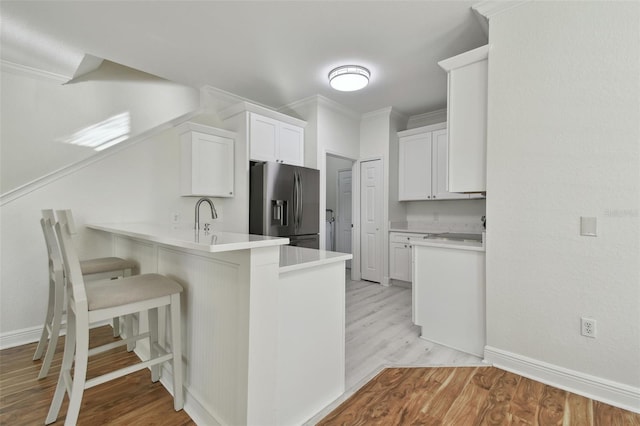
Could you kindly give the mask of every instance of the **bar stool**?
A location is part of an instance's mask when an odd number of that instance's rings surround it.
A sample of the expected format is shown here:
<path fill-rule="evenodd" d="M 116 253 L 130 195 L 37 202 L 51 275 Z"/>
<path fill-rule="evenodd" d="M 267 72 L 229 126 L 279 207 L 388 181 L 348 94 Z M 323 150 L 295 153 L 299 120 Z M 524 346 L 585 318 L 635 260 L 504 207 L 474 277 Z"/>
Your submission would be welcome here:
<path fill-rule="evenodd" d="M 64 315 L 64 275 L 62 259 L 54 231 L 55 217 L 52 209 L 42 210 L 41 224 L 47 249 L 49 264 L 49 297 L 47 311 L 40 339 L 33 358 L 34 361 L 42 358 L 45 346 L 47 346 L 47 350 L 37 379 L 44 379 L 47 375 L 56 349 L 57 341 L 60 332 L 62 319 Z M 106 273 L 111 278 L 118 278 L 130 276 L 137 265 L 132 261 L 114 257 L 87 259 L 80 262 L 81 273 L 87 278 L 96 277 L 104 277 Z M 128 336 L 132 334 L 132 319 L 129 315 L 125 320 L 125 331 Z M 114 337 L 119 336 L 119 318 L 113 318 Z M 75 234 L 75 227 L 69 210 L 70 227 Z M 130 342 L 127 347 L 129 351 L 133 350 L 136 342 Z"/>
<path fill-rule="evenodd" d="M 151 380 L 156 383 L 160 378 L 160 363 L 172 361 L 174 408 L 177 412 L 183 408 L 182 358 L 180 295 L 183 289 L 177 282 L 158 274 L 146 274 L 127 277 L 113 281 L 107 286 L 97 282 L 85 282 L 80 269 L 80 263 L 72 243 L 70 228 L 66 220 L 66 211 L 57 211 L 59 221 L 55 226 L 66 276 L 68 329 L 61 369 L 55 392 L 45 424 L 56 422 L 65 393 L 69 395 L 69 404 L 64 425 L 76 425 L 84 390 L 145 368 L 151 368 Z M 147 310 L 149 321 L 149 332 L 126 338 L 137 340 L 149 338 L 150 356 L 148 360 L 87 380 L 86 375 L 89 356 L 111 349 L 122 342 L 114 342 L 89 350 L 89 326 L 93 323 L 117 316 L 127 315 Z M 169 307 L 171 322 L 171 353 L 158 345 L 158 307 Z"/>

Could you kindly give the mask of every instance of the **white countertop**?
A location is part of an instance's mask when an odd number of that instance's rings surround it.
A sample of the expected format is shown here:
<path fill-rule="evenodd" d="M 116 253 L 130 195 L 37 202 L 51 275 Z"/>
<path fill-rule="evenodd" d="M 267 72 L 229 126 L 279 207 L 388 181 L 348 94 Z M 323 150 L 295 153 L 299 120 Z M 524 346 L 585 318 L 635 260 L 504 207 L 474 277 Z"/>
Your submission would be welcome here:
<path fill-rule="evenodd" d="M 103 223 L 99 224 L 86 224 L 88 228 L 172 246 L 208 252 L 219 252 L 239 250 L 289 244 L 289 238 L 270 237 L 258 235 L 213 231 L 207 234 L 202 230 L 197 232 L 187 225 L 156 224 L 148 223 Z"/>
<path fill-rule="evenodd" d="M 476 251 L 480 251 L 485 252 L 485 247 L 483 242 L 477 241 L 467 241 L 445 240 L 433 239 L 435 240 L 423 239 L 411 239 L 411 245 L 416 246 L 434 247 L 438 247 L 452 249 L 456 249 Z"/>
<path fill-rule="evenodd" d="M 330 263 L 349 260 L 353 258 L 352 254 L 320 250 L 284 245 L 280 247 L 280 272 L 287 272 Z"/>

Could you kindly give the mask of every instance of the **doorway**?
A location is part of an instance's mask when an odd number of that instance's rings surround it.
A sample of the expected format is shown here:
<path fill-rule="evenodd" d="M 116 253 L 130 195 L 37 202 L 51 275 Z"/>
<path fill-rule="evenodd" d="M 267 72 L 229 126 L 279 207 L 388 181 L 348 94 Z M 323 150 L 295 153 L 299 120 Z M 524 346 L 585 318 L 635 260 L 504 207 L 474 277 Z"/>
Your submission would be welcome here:
<path fill-rule="evenodd" d="M 337 213 L 335 225 L 336 233 L 336 251 L 347 253 L 352 253 L 352 192 L 352 169 L 346 169 L 338 170 L 338 183 L 337 206 Z M 346 268 L 351 269 L 351 260 L 346 260 Z"/>
<path fill-rule="evenodd" d="M 353 191 L 352 169 L 354 164 L 354 160 L 327 153 L 326 160 L 326 216 L 325 220 L 326 232 L 325 249 L 333 251 L 337 251 L 347 253 L 353 253 L 352 248 L 353 229 L 352 220 L 353 201 L 352 197 Z M 346 261 L 347 268 L 351 268 L 351 261 Z"/>

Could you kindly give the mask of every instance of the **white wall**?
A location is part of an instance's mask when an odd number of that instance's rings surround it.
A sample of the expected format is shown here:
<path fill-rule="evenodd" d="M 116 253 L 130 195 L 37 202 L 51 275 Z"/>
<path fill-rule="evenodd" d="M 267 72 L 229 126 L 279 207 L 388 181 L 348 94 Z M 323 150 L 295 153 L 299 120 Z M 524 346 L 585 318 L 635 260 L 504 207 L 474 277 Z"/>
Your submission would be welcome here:
<path fill-rule="evenodd" d="M 99 69 L 86 75 L 71 83 L 63 85 L 59 82 L 32 74 L 27 74 L 16 67 L 3 66 L 1 76 L 2 94 L 1 99 L 2 123 L 0 134 L 1 141 L 0 193 L 5 193 L 63 167 L 96 154 L 93 149 L 64 143 L 59 141 L 77 131 L 116 115 L 129 112 L 131 121 L 130 136 L 136 135 L 198 108 L 199 104 L 199 95 L 197 90 L 110 62 L 105 61 Z"/>
<path fill-rule="evenodd" d="M 630 393 L 640 394 L 640 77 L 640 2 L 529 2 L 494 17 L 490 22 L 487 207 L 488 225 L 487 270 L 487 342 L 490 347 L 581 375 L 633 387 Z M 598 217 L 598 237 L 579 236 L 580 216 Z M 580 336 L 580 316 L 597 320 L 597 339 Z"/>
<path fill-rule="evenodd" d="M 77 239 L 83 258 L 108 255 L 111 247 L 108 238 L 100 233 L 83 229 L 82 224 L 90 222 L 140 221 L 169 223 L 176 212 L 184 226 L 193 226 L 195 197 L 179 197 L 180 141 L 176 130 L 172 128 L 142 139 L 138 137 L 106 150 L 86 161 L 77 162 L 64 173 L 57 174 L 38 185 L 29 187 L 15 196 L 4 198 L 0 210 L 0 246 L 0 336 L 3 344 L 20 329 L 25 331 L 24 339 L 32 338 L 31 331 L 43 323 L 48 287 L 46 251 L 39 223 L 42 208 L 72 208 L 81 232 Z M 246 172 L 248 165 L 246 147 L 236 144 L 236 172 L 235 177 L 236 197 L 228 199 L 212 199 L 219 215 L 212 228 L 245 233 L 248 227 L 248 201 Z M 193 117 L 192 121 L 218 127 L 222 124 L 215 114 L 208 113 Z M 204 100 L 210 106 L 215 103 L 227 106 L 240 100 L 229 95 L 228 99 Z M 148 96 L 137 97 L 137 91 L 131 91 L 129 101 L 132 105 L 144 103 Z M 166 92 L 157 94 L 157 101 L 172 103 Z M 15 139 L 3 139 L 3 149 L 17 143 Z M 46 155 L 46 152 L 34 151 L 26 160 Z M 31 97 L 32 109 L 38 108 L 39 97 Z M 2 111 L 4 123 L 5 114 L 14 114 L 8 104 Z M 3 86 L 3 103 L 5 94 Z"/>
<path fill-rule="evenodd" d="M 388 204 L 389 206 L 388 221 L 403 221 L 406 216 L 406 204 L 399 201 L 399 138 L 397 134 L 399 131 L 406 130 L 407 126 L 407 117 L 392 110 L 389 123 L 388 148 L 388 153 L 389 173 L 388 178 L 389 182 L 388 191 Z"/>
<path fill-rule="evenodd" d="M 72 209 L 80 231 L 77 241 L 82 258 L 109 255 L 111 246 L 107 237 L 101 233 L 83 229 L 83 224 L 88 222 L 147 221 L 169 223 L 172 212 L 179 211 L 184 222 L 193 222 L 194 197 L 179 197 L 179 138 L 176 131 L 172 129 L 161 134 L 125 148 L 114 154 L 3 205 L 0 209 L 1 243 L 3 249 L 0 253 L 1 266 L 0 333 L 41 325 L 44 320 L 48 289 L 46 249 L 39 222 L 42 208 Z M 228 226 L 233 229 L 234 212 L 233 199 L 213 199 L 222 221 L 214 226 Z"/>
<path fill-rule="evenodd" d="M 406 218 L 407 222 L 432 222 L 444 224 L 466 224 L 476 226 L 481 225 L 481 217 L 485 215 L 486 207 L 486 201 L 482 199 L 476 200 L 448 200 L 426 201 L 413 201 L 405 202 L 406 206 Z"/>

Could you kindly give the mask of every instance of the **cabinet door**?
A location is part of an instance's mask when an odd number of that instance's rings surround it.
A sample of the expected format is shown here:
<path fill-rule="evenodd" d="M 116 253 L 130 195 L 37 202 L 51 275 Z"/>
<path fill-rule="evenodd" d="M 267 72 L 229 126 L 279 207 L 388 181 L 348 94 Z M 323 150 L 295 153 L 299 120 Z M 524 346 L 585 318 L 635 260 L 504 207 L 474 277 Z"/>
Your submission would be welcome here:
<path fill-rule="evenodd" d="M 448 77 L 448 123 L 450 150 L 449 168 L 450 190 L 460 192 L 486 191 L 486 134 L 487 112 L 487 60 L 485 59 L 450 71 Z"/>
<path fill-rule="evenodd" d="M 431 178 L 432 148 L 431 150 L 432 139 L 431 132 L 399 138 L 399 200 L 426 200 L 431 199 L 431 189 L 432 185 Z"/>
<path fill-rule="evenodd" d="M 252 113 L 250 116 L 250 159 L 257 161 L 277 161 L 277 155 L 278 127 L 279 123 L 278 121 Z"/>
<path fill-rule="evenodd" d="M 411 281 L 411 248 L 409 244 L 404 243 L 390 243 L 390 278 L 405 281 Z"/>
<path fill-rule="evenodd" d="M 233 197 L 234 175 L 234 141 L 228 138 L 196 132 L 191 132 L 183 136 L 182 145 L 182 195 L 191 196 Z"/>
<path fill-rule="evenodd" d="M 279 133 L 278 137 L 279 147 L 277 158 L 280 162 L 293 165 L 304 166 L 304 130 L 298 126 L 290 125 L 286 123 L 279 123 Z"/>
<path fill-rule="evenodd" d="M 470 195 L 455 193 L 448 192 L 448 144 L 447 129 L 434 131 L 432 134 L 432 185 L 432 199 L 468 199 Z"/>

